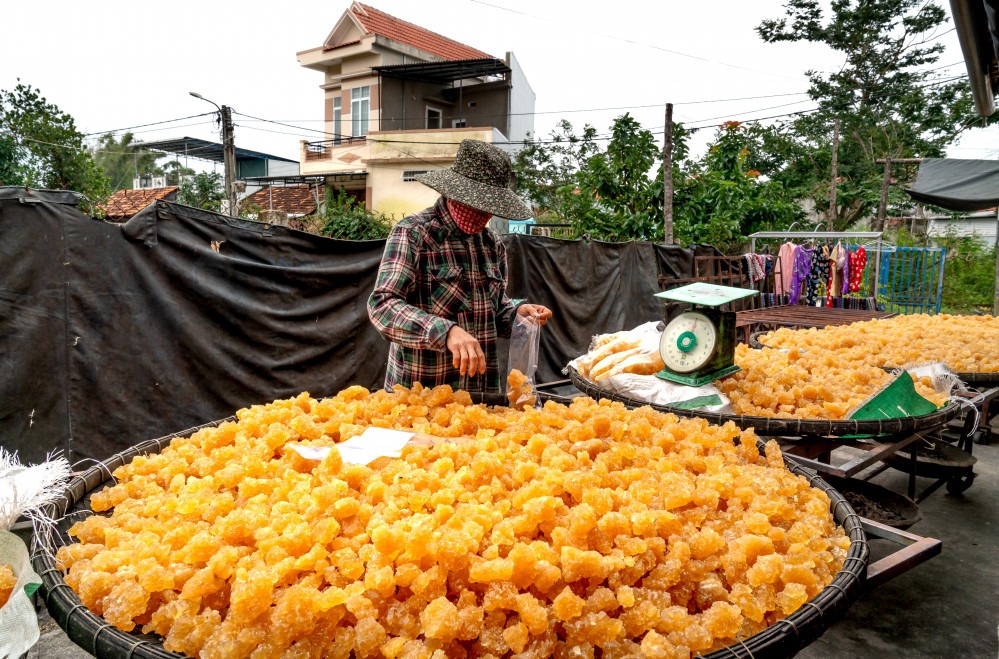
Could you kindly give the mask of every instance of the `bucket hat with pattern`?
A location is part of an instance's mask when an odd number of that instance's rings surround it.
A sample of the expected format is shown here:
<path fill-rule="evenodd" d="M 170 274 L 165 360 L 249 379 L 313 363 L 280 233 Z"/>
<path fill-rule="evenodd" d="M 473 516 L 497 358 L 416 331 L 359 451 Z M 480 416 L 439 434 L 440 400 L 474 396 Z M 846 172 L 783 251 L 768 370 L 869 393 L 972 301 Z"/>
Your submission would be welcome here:
<path fill-rule="evenodd" d="M 512 189 L 514 178 L 512 163 L 508 154 L 494 145 L 477 140 L 465 139 L 460 143 L 455 160 L 451 168 L 428 171 L 415 179 L 434 189 L 447 198 L 499 217 L 514 220 L 523 220 L 532 217 L 531 210 Z"/>

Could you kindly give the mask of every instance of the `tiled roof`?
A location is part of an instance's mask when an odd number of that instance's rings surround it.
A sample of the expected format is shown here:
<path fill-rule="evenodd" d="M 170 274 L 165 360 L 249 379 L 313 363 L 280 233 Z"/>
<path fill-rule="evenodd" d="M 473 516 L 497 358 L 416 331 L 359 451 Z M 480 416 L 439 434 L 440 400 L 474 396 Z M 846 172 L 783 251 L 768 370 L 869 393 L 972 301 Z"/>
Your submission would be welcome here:
<path fill-rule="evenodd" d="M 128 219 L 155 201 L 160 200 L 172 201 L 176 199 L 177 186 L 171 186 L 162 188 L 134 189 L 119 190 L 113 193 L 104 205 L 98 207 L 105 211 L 107 219 Z"/>
<path fill-rule="evenodd" d="M 309 215 L 316 210 L 316 192 L 307 185 L 298 186 L 266 186 L 252 194 L 243 201 L 243 207 L 247 208 L 251 205 L 255 206 L 262 210 L 279 210 L 284 211 L 294 216 Z M 318 192 L 319 199 L 323 198 L 324 191 L 321 187 Z"/>
<path fill-rule="evenodd" d="M 390 15 L 370 6 L 355 2 L 349 10 L 367 33 L 377 34 L 411 46 L 438 56 L 446 60 L 459 60 L 493 58 L 491 55 Z"/>

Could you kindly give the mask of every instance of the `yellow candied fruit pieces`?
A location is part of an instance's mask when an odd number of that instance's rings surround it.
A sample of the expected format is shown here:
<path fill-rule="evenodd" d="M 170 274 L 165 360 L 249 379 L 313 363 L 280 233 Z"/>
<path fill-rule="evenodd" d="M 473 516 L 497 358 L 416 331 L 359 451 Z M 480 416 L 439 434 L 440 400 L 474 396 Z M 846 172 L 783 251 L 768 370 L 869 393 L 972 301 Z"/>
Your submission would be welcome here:
<path fill-rule="evenodd" d="M 427 638 L 433 638 L 447 641 L 455 637 L 456 631 L 455 623 L 458 617 L 458 609 L 446 597 L 442 596 L 433 600 L 420 614 L 420 623 Z"/>
<path fill-rule="evenodd" d="M 992 316 L 970 316 L 913 314 L 820 329 L 800 330 L 782 329 L 762 336 L 760 342 L 772 348 L 792 349 L 790 354 L 794 352 L 832 354 L 838 361 L 892 368 L 927 362 L 942 362 L 955 371 L 961 373 L 999 372 L 999 352 L 995 348 L 999 343 L 999 319 Z"/>
<path fill-rule="evenodd" d="M 574 594 L 567 585 L 553 600 L 553 612 L 556 618 L 561 621 L 568 621 L 578 617 L 582 614 L 586 601 Z"/>
<path fill-rule="evenodd" d="M 324 401 L 301 396 L 239 411 L 237 422 L 204 429 L 118 471 L 119 482 L 98 501 L 114 514 L 91 517 L 71 529 L 81 543 L 59 550 L 67 581 L 90 609 L 118 627 L 160 634 L 168 648 L 193 656 L 275 656 L 299 652 L 317 656 L 410 657 L 485 655 L 563 656 L 570 651 L 614 656 L 685 656 L 726 646 L 762 628 L 822 589 L 841 566 L 850 542 L 829 516 L 829 499 L 787 470 L 775 443 L 760 457 L 754 433 L 590 399 L 523 410 L 473 405 L 467 393 L 416 385 L 391 392 L 351 389 Z M 416 431 L 437 439 L 407 446 L 401 458 L 381 460 L 374 466 L 344 464 L 335 450 L 320 462 L 304 461 L 289 445 L 334 446 L 372 426 Z M 750 400 L 773 404 L 780 396 L 752 379 Z M 821 408 L 833 389 L 815 384 L 813 405 Z M 807 351 L 798 356 L 796 369 L 808 363 Z"/>
<path fill-rule="evenodd" d="M 502 634 L 503 639 L 513 652 L 518 654 L 524 651 L 527 645 L 530 636 L 527 627 L 522 623 L 516 623 L 505 629 Z"/>

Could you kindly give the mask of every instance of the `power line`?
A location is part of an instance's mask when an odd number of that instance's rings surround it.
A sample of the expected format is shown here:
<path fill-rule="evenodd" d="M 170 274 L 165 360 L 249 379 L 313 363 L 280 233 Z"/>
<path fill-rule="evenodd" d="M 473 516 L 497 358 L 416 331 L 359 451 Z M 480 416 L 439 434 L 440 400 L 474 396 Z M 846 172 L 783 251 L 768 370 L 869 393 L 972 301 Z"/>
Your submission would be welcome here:
<path fill-rule="evenodd" d="M 807 99 L 799 101 L 772 106 L 739 112 L 734 113 L 735 116 L 759 112 L 811 102 L 811 99 Z M 733 112 L 728 114 L 707 118 L 690 120 L 692 121 L 689 123 L 700 123 L 717 119 L 722 119 L 733 116 Z"/>
<path fill-rule="evenodd" d="M 633 105 L 597 108 L 568 109 L 531 112 L 505 113 L 492 115 L 475 115 L 479 118 L 495 116 L 533 116 L 537 115 L 622 110 L 653 108 L 663 108 L 666 103 L 658 103 L 654 104 Z M 731 102 L 793 96 L 807 95 L 808 92 L 785 93 L 718 99 L 707 99 L 687 101 L 670 101 L 675 105 L 688 105 Z M 232 113 L 259 121 L 274 123 L 292 122 L 307 123 L 326 122 L 326 119 L 286 119 L 276 120 L 257 118 L 234 111 Z M 288 127 L 305 128 L 284 123 Z"/>
<path fill-rule="evenodd" d="M 610 107 L 556 110 L 535 112 L 507 113 L 487 115 L 478 114 L 474 116 L 479 119 L 500 116 L 533 116 L 551 114 L 563 114 L 585 112 L 592 112 L 654 108 L 664 108 L 666 103 L 620 106 Z M 270 123 L 300 130 L 313 132 L 325 135 L 337 136 L 336 134 L 321 130 L 292 124 L 287 122 L 292 121 L 301 122 L 321 122 L 326 123 L 326 119 L 316 119 L 274 120 L 257 117 L 233 110 L 233 114 L 255 121 Z M 807 91 L 806 92 L 786 93 L 722 99 L 714 99 L 674 102 L 674 105 L 688 105 L 731 102 L 749 100 L 806 95 Z"/>
<path fill-rule="evenodd" d="M 85 151 L 94 154 L 127 155 L 135 155 L 135 151 L 113 151 L 61 143 L 56 143 L 19 135 L 8 131 L 0 131 L 0 134 L 7 135 L 19 139 L 64 149 L 79 151 Z M 211 150 L 216 147 L 208 146 L 203 147 L 194 147 L 182 155 L 198 158 L 195 152 Z M 141 142 L 135 145 L 141 147 Z"/>
<path fill-rule="evenodd" d="M 215 112 L 205 112 L 207 113 L 198 114 L 174 119 L 155 122 L 110 130 L 99 131 L 83 134 L 84 138 L 95 135 L 102 135 L 110 133 L 115 133 L 140 128 L 178 122 L 189 119 L 218 114 Z"/>
<path fill-rule="evenodd" d="M 594 34 L 626 43 L 659 51 L 678 56 L 745 71 L 789 79 L 797 79 L 792 77 L 773 73 L 760 69 L 741 66 L 679 51 L 668 49 L 663 47 L 605 33 L 594 32 Z M 481 0 L 469 0 L 470 2 L 521 15 L 538 20 L 554 23 L 552 20 Z"/>

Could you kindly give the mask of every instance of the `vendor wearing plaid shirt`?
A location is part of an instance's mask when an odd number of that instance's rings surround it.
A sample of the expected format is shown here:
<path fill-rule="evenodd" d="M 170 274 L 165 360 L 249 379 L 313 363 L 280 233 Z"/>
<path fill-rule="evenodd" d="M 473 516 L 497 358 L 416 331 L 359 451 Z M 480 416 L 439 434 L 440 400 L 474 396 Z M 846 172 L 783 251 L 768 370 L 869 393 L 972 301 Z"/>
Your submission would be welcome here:
<path fill-rule="evenodd" d="M 502 392 L 496 350 L 497 337 L 509 337 L 515 314 L 534 317 L 543 325 L 552 314 L 546 307 L 530 304 L 514 305 L 506 294 L 506 258 L 504 246 L 486 225 L 493 215 L 511 219 L 527 219 L 531 212 L 508 186 L 513 174 L 509 156 L 499 148 L 477 140 L 463 140 L 451 169 L 430 171 L 417 179 L 442 194 L 434 206 L 401 220 L 390 232 L 374 289 L 368 301 L 368 315 L 377 330 L 391 342 L 385 388 L 398 383 L 409 388 L 417 381 L 428 387 L 447 384 L 457 389 L 480 392 Z"/>

